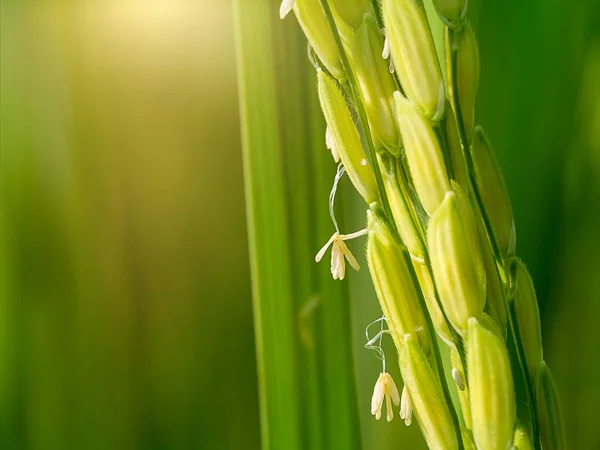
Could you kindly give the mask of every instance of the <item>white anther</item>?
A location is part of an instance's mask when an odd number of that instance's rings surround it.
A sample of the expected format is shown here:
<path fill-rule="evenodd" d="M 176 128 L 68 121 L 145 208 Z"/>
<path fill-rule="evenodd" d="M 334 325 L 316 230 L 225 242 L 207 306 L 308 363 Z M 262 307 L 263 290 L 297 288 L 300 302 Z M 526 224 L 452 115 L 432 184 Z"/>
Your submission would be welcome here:
<path fill-rule="evenodd" d="M 330 150 L 333 158 L 336 163 L 340 162 L 340 157 L 334 142 L 333 135 L 330 130 L 328 126 L 326 129 L 325 138 L 326 147 Z"/>
<path fill-rule="evenodd" d="M 280 13 L 280 18 L 283 19 L 286 17 L 293 8 L 295 3 L 295 0 L 282 0 L 279 13 Z"/>
<path fill-rule="evenodd" d="M 390 50 L 389 41 L 387 37 L 386 37 L 384 41 L 384 46 L 382 54 L 383 59 L 388 59 L 390 55 Z"/>
<path fill-rule="evenodd" d="M 393 418 L 393 405 L 398 406 L 400 403 L 400 398 L 398 390 L 390 374 L 386 372 L 382 372 L 376 382 L 372 398 L 371 407 L 371 414 L 375 416 L 376 420 L 380 419 L 384 398 L 386 402 L 386 418 L 389 423 Z"/>
<path fill-rule="evenodd" d="M 404 386 L 402 392 L 400 412 L 400 416 L 404 421 L 406 426 L 410 426 L 412 422 L 412 404 L 406 386 Z"/>
<path fill-rule="evenodd" d="M 459 370 L 455 367 L 453 367 L 451 373 L 454 380 L 459 390 L 464 391 L 465 389 L 465 385 L 463 379 Z"/>
<path fill-rule="evenodd" d="M 331 272 L 334 279 L 344 280 L 345 274 L 345 261 L 347 260 L 353 269 L 357 271 L 360 269 L 358 262 L 346 245 L 344 241 L 368 234 L 367 228 L 354 233 L 346 235 L 342 235 L 337 232 L 335 232 L 325 245 L 321 249 L 315 257 L 316 262 L 320 262 L 329 247 L 332 246 L 331 257 Z"/>

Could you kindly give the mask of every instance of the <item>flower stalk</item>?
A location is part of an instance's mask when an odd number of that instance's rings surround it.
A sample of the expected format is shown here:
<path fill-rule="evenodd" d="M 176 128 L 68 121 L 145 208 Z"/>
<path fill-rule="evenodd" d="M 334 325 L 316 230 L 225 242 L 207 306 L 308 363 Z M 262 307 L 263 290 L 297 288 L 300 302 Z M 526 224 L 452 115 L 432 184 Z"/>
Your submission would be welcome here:
<path fill-rule="evenodd" d="M 320 57 L 327 45 L 329 55 L 339 55 L 339 60 L 321 61 L 323 67 L 336 66 L 338 75 L 318 70 L 318 87 L 328 131 L 328 146 L 340 159 L 352 183 L 367 203 L 367 262 L 387 328 L 379 333 L 379 341 L 389 333 L 397 349 L 403 381 L 400 416 L 409 426 L 413 409 L 429 448 L 456 448 L 505 449 L 514 442 L 524 448 L 530 441 L 533 448 L 564 448 L 558 394 L 543 358 L 537 301 L 530 276 L 515 255 L 516 237 L 512 211 L 502 176 L 487 138 L 476 122 L 475 102 L 479 81 L 479 51 L 475 33 L 466 19 L 468 1 L 442 0 L 433 2 L 446 29 L 447 87 L 442 77 L 428 20 L 421 0 L 383 0 L 379 2 L 340 0 L 318 0 L 319 9 L 312 2 L 315 18 L 299 18 L 312 46 Z M 399 401 L 398 389 L 387 373 L 383 356 L 383 367 L 372 398 L 372 413 L 379 419 L 385 398 L 388 421 Z M 346 259 L 357 271 L 360 266 L 343 241 L 355 235 L 340 235 L 335 221 L 336 232 L 317 256 L 319 261 L 331 243 L 333 278 L 344 279 Z M 516 376 L 524 379 L 531 429 L 516 424 L 517 399 L 514 386 Z M 436 334 L 447 344 L 452 356 L 451 372 L 446 375 Z M 317 23 L 318 16 L 323 43 L 306 31 L 306 23 Z M 513 373 L 510 362 L 513 342 L 520 373 Z M 448 377 L 459 394 L 460 406 L 452 402 Z M 378 32 L 380 12 L 386 41 Z M 323 17 L 329 26 L 329 32 L 323 31 Z M 291 4 L 286 0 L 281 9 L 288 10 Z M 352 109 L 359 122 L 354 124 Z"/>

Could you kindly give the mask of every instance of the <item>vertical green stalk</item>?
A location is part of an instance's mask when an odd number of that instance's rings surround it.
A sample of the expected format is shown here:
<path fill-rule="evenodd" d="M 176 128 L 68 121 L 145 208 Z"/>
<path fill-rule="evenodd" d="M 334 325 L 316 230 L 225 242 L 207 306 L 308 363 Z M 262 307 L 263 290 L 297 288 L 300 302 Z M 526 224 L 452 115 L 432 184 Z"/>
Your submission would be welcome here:
<path fill-rule="evenodd" d="M 277 19 L 278 2 L 267 0 L 251 2 L 236 0 L 235 5 L 244 162 L 259 381 L 263 449 L 305 449 L 316 450 L 332 448 L 359 449 L 361 445 L 352 357 L 348 297 L 345 285 L 333 281 L 326 267 L 314 264 L 314 254 L 332 232 L 327 204 L 334 165 L 326 148 L 324 125 L 316 97 L 314 72 L 306 57 L 306 44 L 299 30 Z"/>
<path fill-rule="evenodd" d="M 306 82 L 307 77 L 304 38 L 294 27 L 287 27 L 280 21 L 273 22 L 277 82 L 277 95 L 280 113 L 279 131 L 281 136 L 285 178 L 285 191 L 288 208 L 286 216 L 290 236 L 289 255 L 292 276 L 291 280 L 294 314 L 297 318 L 297 335 L 298 363 L 297 368 L 301 393 L 302 446 L 317 450 L 323 449 L 323 417 L 321 405 L 321 387 L 319 381 L 319 364 L 316 348 L 316 308 L 319 300 L 314 294 L 316 288 L 313 259 L 313 250 L 316 246 L 313 241 L 311 214 L 312 210 L 312 199 L 310 195 L 310 157 L 306 150 L 310 146 L 309 123 L 304 99 L 307 91 Z"/>
<path fill-rule="evenodd" d="M 285 183 L 282 167 L 282 147 L 279 135 L 279 112 L 273 51 L 273 30 L 270 18 L 273 14 L 273 4 L 268 0 L 258 0 L 251 2 L 236 0 L 234 4 L 240 96 L 240 108 L 248 227 L 259 384 L 262 449 L 267 450 L 283 448 L 293 450 L 302 449 L 301 432 L 299 386 L 294 332 L 296 324 L 291 293 L 291 279 L 288 247 L 290 240 L 285 216 L 281 213 L 286 210 Z"/>
<path fill-rule="evenodd" d="M 324 144 L 325 129 L 315 90 L 314 70 L 307 59 L 305 38 L 298 27 L 291 27 L 283 21 L 277 20 L 274 25 L 276 30 L 278 86 L 282 140 L 284 148 L 285 177 L 288 208 L 287 212 L 291 253 L 293 297 L 297 315 L 299 359 L 298 372 L 301 380 L 304 447 L 311 450 L 334 448 L 360 448 L 360 437 L 353 365 L 347 286 L 331 279 L 328 267 L 314 264 L 315 252 L 333 231 L 327 203 L 332 181 L 333 161 Z"/>

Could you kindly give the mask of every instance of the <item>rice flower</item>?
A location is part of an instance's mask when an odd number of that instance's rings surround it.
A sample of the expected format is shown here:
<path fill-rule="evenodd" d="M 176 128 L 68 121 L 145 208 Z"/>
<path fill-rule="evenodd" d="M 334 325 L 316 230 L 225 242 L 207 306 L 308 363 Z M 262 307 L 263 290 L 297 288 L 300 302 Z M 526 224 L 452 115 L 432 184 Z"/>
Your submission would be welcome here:
<path fill-rule="evenodd" d="M 406 333 L 400 348 L 400 365 L 404 382 L 410 396 L 412 407 L 416 413 L 419 424 L 429 448 L 434 449 L 445 449 L 449 450 L 458 449 L 457 434 L 451 416 L 450 410 L 451 406 L 446 403 L 439 380 L 432 368 L 430 363 L 414 336 Z"/>
<path fill-rule="evenodd" d="M 352 268 L 357 271 L 360 269 L 359 263 L 343 241 L 356 238 L 367 234 L 367 230 L 365 229 L 351 234 L 345 235 L 335 232 L 332 236 L 316 255 L 315 260 L 317 263 L 321 261 L 327 250 L 331 245 L 331 272 L 334 280 L 343 280 L 345 277 L 346 269 L 345 262 L 348 261 Z"/>
<path fill-rule="evenodd" d="M 350 58 L 356 77 L 360 94 L 367 116 L 371 132 L 375 145 L 380 148 L 384 148 L 394 155 L 399 154 L 401 144 L 397 121 L 394 112 L 394 101 L 393 97 L 396 87 L 393 78 L 388 69 L 388 65 L 381 56 L 383 45 L 383 38 L 373 15 L 367 14 L 355 35 Z"/>
<path fill-rule="evenodd" d="M 371 402 L 371 414 L 375 416 L 376 420 L 380 421 L 384 399 L 386 402 L 386 418 L 389 423 L 393 418 L 393 406 L 400 406 L 400 396 L 397 387 L 390 374 L 386 372 L 381 372 L 375 385 Z"/>
<path fill-rule="evenodd" d="M 512 441 L 516 414 L 516 404 L 514 386 L 508 352 L 499 330 L 494 329 L 491 319 L 480 321 L 472 317 L 468 322 L 468 352 L 467 357 L 468 379 L 472 420 L 472 429 L 475 442 L 478 448 L 493 450 L 506 450 Z"/>
<path fill-rule="evenodd" d="M 396 104 L 396 112 L 403 140 L 410 173 L 417 193 L 425 210 L 431 214 L 437 209 L 444 199 L 445 195 L 450 189 L 450 182 L 440 144 L 428 120 L 420 112 L 413 102 L 403 96 L 400 92 L 396 92 L 394 96 Z"/>
<path fill-rule="evenodd" d="M 455 191 L 447 193 L 443 203 L 430 219 L 427 231 L 427 239 L 434 278 L 439 294 L 440 300 L 449 320 L 458 333 L 464 336 L 467 334 L 468 320 L 472 317 L 480 317 L 484 309 L 486 294 L 486 277 L 472 212 L 467 200 L 461 193 L 459 188 L 455 184 Z"/>
<path fill-rule="evenodd" d="M 318 82 L 318 92 L 321 105 L 332 139 L 333 144 L 352 183 L 368 204 L 376 201 L 378 197 L 377 186 L 373 171 L 364 154 L 360 136 L 346 103 L 345 98 L 334 80 L 320 69 L 317 74 Z"/>
<path fill-rule="evenodd" d="M 422 0 L 383 0 L 381 4 L 384 21 L 392 59 L 402 86 L 407 96 L 422 112 L 427 119 L 438 120 L 443 116 L 445 98 L 443 81 L 439 64 L 427 18 Z"/>
<path fill-rule="evenodd" d="M 456 60 L 456 78 L 458 90 L 457 94 L 466 133 L 468 140 L 472 138 L 475 125 L 475 101 L 478 87 L 480 66 L 479 61 L 479 53 L 477 41 L 473 29 L 468 23 L 460 33 L 457 39 Z"/>
<path fill-rule="evenodd" d="M 387 321 L 389 331 L 397 346 L 401 344 L 404 335 L 409 332 L 419 340 L 425 352 L 429 355 L 431 346 L 431 338 L 427 332 L 425 317 L 418 299 L 418 294 L 411 279 L 407 263 L 402 254 L 402 249 L 393 237 L 391 231 L 377 215 L 369 211 L 368 216 L 368 224 L 369 234 L 366 253 L 370 272 L 378 299 Z"/>
<path fill-rule="evenodd" d="M 310 44 L 322 63 L 332 75 L 339 80 L 345 79 L 346 75 L 341 59 L 340 52 L 337 46 L 332 32 L 319 0 L 283 0 L 280 12 L 284 12 L 288 10 L 290 3 L 293 3 L 293 7 L 296 17 Z"/>
<path fill-rule="evenodd" d="M 513 254 L 516 246 L 516 235 L 512 209 L 505 184 L 498 164 L 496 160 L 490 144 L 482 128 L 478 126 L 475 130 L 471 151 L 473 156 L 476 181 L 478 190 L 481 194 L 483 205 L 487 214 L 497 244 L 502 255 Z"/>

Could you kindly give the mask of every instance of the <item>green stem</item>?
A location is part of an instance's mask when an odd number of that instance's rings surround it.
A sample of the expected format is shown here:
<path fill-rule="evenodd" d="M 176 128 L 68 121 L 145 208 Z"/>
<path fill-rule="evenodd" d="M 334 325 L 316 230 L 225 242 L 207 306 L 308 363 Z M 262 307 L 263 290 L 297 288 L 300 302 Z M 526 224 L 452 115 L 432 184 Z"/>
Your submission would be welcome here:
<path fill-rule="evenodd" d="M 312 155 L 305 150 L 315 147 L 311 141 L 311 119 L 314 114 L 305 100 L 314 94 L 313 78 L 304 57 L 306 46 L 304 37 L 296 27 L 290 27 L 279 20 L 273 22 L 275 37 L 275 58 L 282 63 L 274 65 L 278 78 L 277 84 L 280 114 L 279 119 L 282 123 L 296 125 L 280 127 L 281 140 L 283 147 L 283 157 L 285 176 L 289 236 L 293 236 L 289 244 L 290 254 L 292 293 L 294 309 L 298 316 L 297 326 L 298 374 L 301 389 L 302 435 L 304 448 L 322 450 L 324 446 L 325 411 L 322 405 L 324 397 L 328 400 L 335 394 L 330 391 L 324 392 L 319 375 L 319 354 L 324 346 L 316 346 L 313 342 L 322 342 L 317 325 L 317 320 L 319 309 L 316 295 L 318 267 L 312 261 L 316 238 L 313 226 L 320 218 L 313 201 L 311 189 L 316 171 L 312 164 Z M 340 415 L 340 423 L 344 415 Z M 341 423 L 336 424 L 340 428 Z"/>
<path fill-rule="evenodd" d="M 242 133 L 244 172 L 248 225 L 258 372 L 262 446 L 264 450 L 281 449 L 302 450 L 300 383 L 297 375 L 296 318 L 293 304 L 289 247 L 290 238 L 285 216 L 273 212 L 287 210 L 285 181 L 282 168 L 283 151 L 279 135 L 279 112 L 273 54 L 273 27 L 269 19 L 272 15 L 272 1 L 260 0 L 250 3 L 243 0 L 236 0 L 234 3 Z"/>
<path fill-rule="evenodd" d="M 460 142 L 467 165 L 471 187 L 483 222 L 496 264 L 496 269 L 501 280 L 505 280 L 505 286 L 507 283 L 505 262 L 498 245 L 477 184 L 474 163 L 468 140 L 461 109 L 458 100 L 457 59 L 457 52 L 454 47 L 455 31 L 447 27 L 449 43 L 448 47 L 451 51 L 449 68 L 449 87 L 451 103 L 454 110 L 457 122 Z M 515 322 L 513 302 L 507 298 L 506 289 L 502 289 L 503 296 L 507 311 L 508 322 L 512 337 L 515 343 L 519 365 L 525 382 L 525 389 L 532 423 L 533 443 L 536 450 L 541 450 L 538 421 L 532 382 L 526 366 L 524 348 Z"/>

